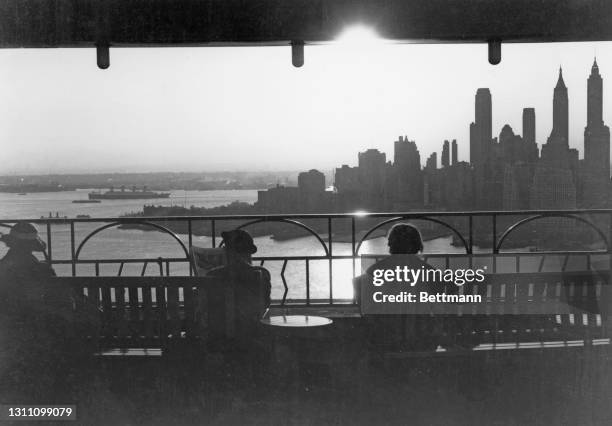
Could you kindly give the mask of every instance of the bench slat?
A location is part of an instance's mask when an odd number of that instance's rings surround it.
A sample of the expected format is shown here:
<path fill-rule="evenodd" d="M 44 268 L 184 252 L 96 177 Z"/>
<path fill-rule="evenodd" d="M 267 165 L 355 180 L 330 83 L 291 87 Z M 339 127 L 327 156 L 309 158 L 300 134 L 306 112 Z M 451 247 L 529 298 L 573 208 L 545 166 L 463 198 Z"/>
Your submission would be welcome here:
<path fill-rule="evenodd" d="M 102 311 L 103 324 L 101 332 L 105 336 L 111 336 L 115 334 L 113 326 L 113 312 L 111 296 L 111 287 L 105 286 L 101 287 L 102 305 L 101 303 Z"/>
<path fill-rule="evenodd" d="M 195 309 L 195 304 L 193 287 L 188 284 L 183 288 L 184 310 L 184 318 L 185 330 L 189 338 L 194 337 L 196 320 Z"/>
<path fill-rule="evenodd" d="M 126 316 L 125 289 L 126 288 L 122 286 L 118 286 L 114 288 L 115 292 L 115 327 L 117 335 L 120 339 L 130 336 L 128 324 Z"/>
<path fill-rule="evenodd" d="M 169 328 L 168 332 L 173 336 L 180 336 L 181 322 L 179 312 L 179 287 L 168 287 L 167 290 L 167 308 L 168 316 Z"/>
<path fill-rule="evenodd" d="M 143 322 L 143 333 L 146 339 L 151 339 L 155 336 L 159 336 L 158 324 L 159 324 L 154 316 L 153 311 L 152 292 L 152 288 L 148 287 L 142 287 L 142 300 Z"/>
<path fill-rule="evenodd" d="M 142 335 L 142 331 L 140 317 L 140 306 L 138 294 L 139 288 L 128 287 L 128 292 L 129 326 L 129 335 L 133 338 L 138 338 Z"/>

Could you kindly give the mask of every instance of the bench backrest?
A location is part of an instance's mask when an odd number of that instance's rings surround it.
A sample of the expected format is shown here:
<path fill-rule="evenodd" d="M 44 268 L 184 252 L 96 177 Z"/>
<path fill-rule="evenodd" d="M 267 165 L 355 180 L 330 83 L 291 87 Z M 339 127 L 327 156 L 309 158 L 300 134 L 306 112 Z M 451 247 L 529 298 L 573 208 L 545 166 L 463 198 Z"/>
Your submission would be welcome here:
<path fill-rule="evenodd" d="M 236 319 L 235 308 L 236 293 L 234 284 L 209 277 L 59 277 L 53 279 L 52 285 L 70 287 L 77 298 L 85 296 L 90 304 L 99 308 L 100 322 L 100 344 L 106 347 L 157 347 L 172 339 L 181 338 L 206 340 L 212 334 L 234 337 Z M 224 305 L 224 309 L 218 309 L 220 303 Z"/>
<path fill-rule="evenodd" d="M 608 294 L 609 272 L 582 271 L 561 273 L 554 272 L 536 273 L 507 273 L 486 275 L 483 282 L 472 282 L 456 287 L 458 295 L 481 296 L 481 303 L 451 304 L 438 303 L 430 304 L 414 304 L 415 309 L 412 313 L 483 314 L 489 315 L 544 314 L 583 314 L 607 312 L 610 300 Z M 365 307 L 362 298 L 366 297 L 371 298 L 371 293 L 385 287 L 373 287 L 370 279 L 366 275 L 355 278 L 355 290 L 360 306 Z M 406 285 L 405 290 L 410 291 L 411 287 Z M 363 315 L 368 313 L 362 310 Z"/>
<path fill-rule="evenodd" d="M 573 335 L 580 339 L 586 335 L 593 337 L 607 337 L 606 321 L 612 302 L 610 295 L 609 272 L 582 271 L 562 273 L 519 273 L 486 275 L 484 283 L 465 283 L 459 290 L 459 295 L 481 295 L 481 302 L 455 304 L 444 303 L 408 304 L 406 314 L 434 315 L 445 318 L 450 326 L 462 325 L 461 333 L 487 333 L 493 335 L 499 334 L 514 339 L 524 335 L 528 339 L 533 339 L 535 329 L 542 331 L 542 335 Z M 359 301 L 362 313 L 367 316 L 373 312 L 366 310 L 362 298 L 371 297 L 371 293 L 361 291 Z M 355 278 L 355 290 L 357 291 L 370 284 L 365 276 Z"/>

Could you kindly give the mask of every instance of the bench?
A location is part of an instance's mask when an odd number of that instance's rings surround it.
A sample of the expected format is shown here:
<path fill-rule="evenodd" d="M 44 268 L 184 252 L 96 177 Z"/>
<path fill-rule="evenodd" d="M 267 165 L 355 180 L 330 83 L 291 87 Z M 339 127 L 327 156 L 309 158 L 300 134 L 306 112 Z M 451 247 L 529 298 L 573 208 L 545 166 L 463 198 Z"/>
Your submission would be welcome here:
<path fill-rule="evenodd" d="M 236 318 L 234 314 L 235 293 L 233 283 L 225 283 L 210 277 L 58 277 L 50 280 L 50 286 L 69 287 L 77 300 L 85 296 L 89 303 L 99 309 L 100 323 L 98 336 L 83 336 L 90 340 L 95 340 L 101 353 L 110 356 L 122 355 L 143 356 L 155 356 L 182 345 L 186 347 L 199 348 L 206 345 L 211 333 L 221 334 L 227 337 L 234 337 Z M 226 304 L 223 310 L 214 305 L 220 302 Z"/>
<path fill-rule="evenodd" d="M 447 304 L 440 303 L 419 305 L 414 313 L 431 317 L 432 322 L 437 322 L 446 353 L 467 348 L 480 350 L 493 349 L 516 349 L 532 347 L 551 347 L 573 345 L 599 345 L 609 343 L 610 339 L 607 323 L 607 316 L 610 305 L 609 288 L 609 273 L 598 273 L 591 271 L 561 273 L 519 273 L 486 275 L 483 283 L 467 283 L 458 291 L 462 295 L 480 295 L 483 300 L 479 303 Z M 393 325 L 385 341 L 379 342 L 380 346 L 401 348 L 417 337 L 414 329 L 415 315 L 398 315 L 384 319 L 385 315 L 368 315 L 362 310 L 364 318 L 374 322 L 380 320 Z M 364 288 L 366 278 L 362 276 L 355 279 L 356 288 Z M 389 356 L 398 356 L 397 351 L 390 351 Z M 372 296 L 361 291 L 361 298 Z M 401 356 L 412 356 L 403 350 Z"/>

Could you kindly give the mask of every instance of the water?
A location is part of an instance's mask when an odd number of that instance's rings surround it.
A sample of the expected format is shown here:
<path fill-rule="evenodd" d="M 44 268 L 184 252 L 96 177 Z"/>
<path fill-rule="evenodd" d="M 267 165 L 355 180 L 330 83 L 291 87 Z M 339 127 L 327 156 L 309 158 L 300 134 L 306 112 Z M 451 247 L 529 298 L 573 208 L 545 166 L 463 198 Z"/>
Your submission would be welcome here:
<path fill-rule="evenodd" d="M 214 207 L 237 201 L 253 203 L 257 197 L 257 190 L 171 191 L 170 199 L 138 200 L 104 200 L 100 203 L 90 204 L 74 204 L 71 200 L 87 198 L 89 190 L 83 189 L 75 191 L 44 193 L 35 193 L 24 195 L 0 193 L 0 219 L 36 219 L 51 213 L 73 218 L 80 214 L 87 214 L 93 218 L 117 217 L 125 213 L 140 211 L 144 204 Z M 109 228 L 92 237 L 82 248 L 79 259 L 101 259 L 120 258 L 124 259 L 184 257 L 185 253 L 177 242 L 168 234 L 138 230 L 124 230 Z M 254 239 L 258 249 L 257 256 L 316 256 L 325 254 L 321 244 L 312 236 L 283 241 L 277 241 L 265 236 Z M 352 298 L 353 263 L 351 259 L 333 261 L 332 273 L 333 285 L 333 298 Z M 312 298 L 329 299 L 330 293 L 329 260 L 312 260 L 310 264 L 310 294 Z M 306 298 L 305 260 L 287 262 L 284 275 L 288 286 L 287 298 Z M 53 260 L 70 259 L 71 246 L 69 225 L 52 225 Z M 272 273 L 272 298 L 281 298 L 285 292 L 281 273 L 283 261 L 267 261 L 264 265 Z M 450 237 L 425 242 L 425 253 L 464 253 L 463 249 L 452 246 Z M 386 238 L 374 238 L 363 243 L 360 253 L 383 254 L 387 252 Z M 88 222 L 75 224 L 75 239 L 77 248 L 87 235 L 104 223 Z M 351 255 L 351 244 L 334 242 L 332 247 L 334 255 Z M 140 264 L 125 264 L 121 275 L 140 275 L 144 266 Z M 118 275 L 119 264 L 102 264 L 100 268 L 100 275 Z M 188 263 L 170 265 L 171 275 L 188 275 Z M 193 244 L 205 247 L 212 247 L 211 237 L 193 237 Z M 81 275 L 94 275 L 94 265 L 78 265 L 77 273 Z M 58 275 L 71 275 L 71 265 L 54 265 Z M 159 275 L 158 265 L 150 264 L 144 272 L 148 275 Z M 179 235 L 180 240 L 188 247 L 188 235 Z M 39 227 L 42 239 L 46 239 L 46 229 Z M 0 256 L 4 255 L 6 248 L 0 244 Z M 355 266 L 358 275 L 361 268 L 357 259 Z M 6 232 L 6 228 L 0 228 L 0 232 Z"/>
<path fill-rule="evenodd" d="M 61 217 L 66 216 L 73 218 L 80 214 L 86 214 L 92 217 L 116 217 L 125 213 L 141 211 L 144 204 L 150 204 L 166 206 L 178 205 L 188 207 L 192 205 L 209 208 L 228 204 L 234 201 L 242 201 L 252 203 L 257 200 L 257 190 L 251 190 L 183 191 L 174 189 L 168 199 L 133 200 L 104 200 L 100 203 L 82 204 L 72 203 L 73 200 L 85 200 L 92 189 L 79 189 L 74 191 L 39 193 L 29 193 L 24 195 L 0 193 L 0 219 L 36 219 L 47 215 L 51 212 L 55 216 L 57 211 Z"/>

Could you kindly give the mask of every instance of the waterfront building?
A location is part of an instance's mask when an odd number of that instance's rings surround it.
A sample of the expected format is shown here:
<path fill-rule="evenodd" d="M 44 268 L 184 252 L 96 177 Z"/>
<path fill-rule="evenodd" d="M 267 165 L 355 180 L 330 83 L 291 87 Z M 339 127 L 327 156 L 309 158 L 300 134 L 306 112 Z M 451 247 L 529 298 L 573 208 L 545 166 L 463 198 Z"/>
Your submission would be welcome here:
<path fill-rule="evenodd" d="M 258 191 L 258 198 L 256 206 L 261 211 L 273 213 L 296 213 L 300 211 L 300 193 L 298 187 L 289 187 L 278 185 L 263 191 Z"/>
<path fill-rule="evenodd" d="M 298 178 L 298 187 L 302 193 L 306 194 L 311 193 L 317 193 L 324 192 L 326 187 L 325 184 L 325 176 L 322 172 L 312 169 L 307 172 L 303 172 L 299 173 Z"/>
<path fill-rule="evenodd" d="M 312 169 L 307 172 L 303 172 L 298 175 L 298 186 L 300 199 L 299 204 L 303 211 L 309 213 L 318 213 L 330 211 L 330 208 L 333 202 L 333 193 L 327 192 L 326 187 L 325 176 L 322 172 Z"/>

